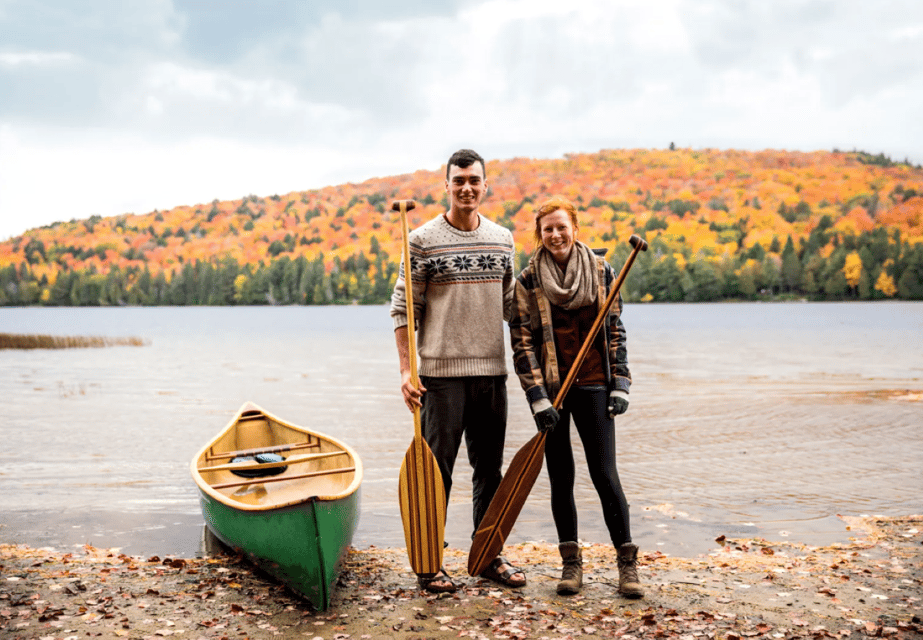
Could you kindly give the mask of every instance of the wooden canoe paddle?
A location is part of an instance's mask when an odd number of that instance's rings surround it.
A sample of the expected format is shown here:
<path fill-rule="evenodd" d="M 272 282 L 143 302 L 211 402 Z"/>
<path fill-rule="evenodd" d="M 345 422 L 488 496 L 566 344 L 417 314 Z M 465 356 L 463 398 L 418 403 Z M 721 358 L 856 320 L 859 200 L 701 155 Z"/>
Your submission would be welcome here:
<path fill-rule="evenodd" d="M 514 456 L 474 536 L 468 559 L 468 571 L 471 576 L 479 576 L 500 552 L 520 512 L 543 465 L 546 433 L 540 432 L 527 442 Z M 647 250 L 648 244 L 637 235 L 632 235 L 629 241 L 633 248 L 611 289 L 559 391 L 554 402 L 555 409 L 559 410 L 585 357 L 638 253 Z"/>
<path fill-rule="evenodd" d="M 422 436 L 420 410 L 419 406 L 414 406 L 414 438 L 404 457 L 399 475 L 399 500 L 409 561 L 414 572 L 425 577 L 431 577 L 437 574 L 442 566 L 444 531 L 446 512 L 446 498 L 441 473 L 430 447 Z M 415 207 L 413 199 L 392 202 L 392 210 L 400 212 L 402 228 L 404 276 L 408 325 L 407 324 L 411 381 L 414 387 L 419 387 L 416 359 L 415 326 L 412 279 L 407 212 Z"/>

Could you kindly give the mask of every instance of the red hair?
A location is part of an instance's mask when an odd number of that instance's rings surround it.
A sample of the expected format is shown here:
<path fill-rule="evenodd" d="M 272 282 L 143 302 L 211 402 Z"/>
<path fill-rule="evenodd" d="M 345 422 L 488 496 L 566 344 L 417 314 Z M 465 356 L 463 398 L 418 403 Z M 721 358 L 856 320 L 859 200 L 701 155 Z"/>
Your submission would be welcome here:
<path fill-rule="evenodd" d="M 569 199 L 556 195 L 541 204 L 535 213 L 535 224 L 534 235 L 537 247 L 542 246 L 541 221 L 542 218 L 559 210 L 563 210 L 569 214 L 574 229 L 578 228 L 576 207 Z"/>

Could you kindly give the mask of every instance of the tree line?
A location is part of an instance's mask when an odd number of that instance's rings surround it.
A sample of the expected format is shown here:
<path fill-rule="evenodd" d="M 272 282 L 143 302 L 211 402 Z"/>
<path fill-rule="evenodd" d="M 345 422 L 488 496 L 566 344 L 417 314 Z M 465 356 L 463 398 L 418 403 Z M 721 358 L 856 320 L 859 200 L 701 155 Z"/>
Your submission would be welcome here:
<path fill-rule="evenodd" d="M 733 255 L 686 261 L 682 254 L 671 254 L 658 237 L 651 242 L 648 252 L 642 252 L 637 258 L 630 277 L 626 281 L 627 299 L 663 302 L 700 302 L 730 300 L 758 300 L 803 299 L 815 301 L 874 300 L 894 299 L 923 300 L 923 244 L 902 242 L 898 230 L 890 232 L 882 227 L 856 235 L 837 236 L 824 221 L 797 247 L 790 236 L 783 244 L 776 237 L 770 247 L 764 248 L 758 243 Z M 619 267 L 630 252 L 628 248 L 618 248 L 614 266 Z"/>
<path fill-rule="evenodd" d="M 899 231 L 880 227 L 856 235 L 837 232 L 826 215 L 815 229 L 796 245 L 792 238 L 774 238 L 770 247 L 755 244 L 732 255 L 686 255 L 655 236 L 648 251 L 640 253 L 622 291 L 627 301 L 700 302 L 727 300 L 807 299 L 820 301 L 902 299 L 923 301 L 923 244 L 903 241 Z M 174 272 L 151 273 L 147 266 L 113 267 L 107 272 L 61 269 L 53 282 L 36 272 L 27 260 L 0 269 L 0 306 L 173 306 L 383 304 L 389 300 L 399 266 L 385 252 L 373 249 L 370 256 L 360 251 L 343 261 L 338 257 L 326 262 L 322 253 L 313 259 L 280 254 L 264 263 L 242 264 L 231 258 L 188 262 Z M 619 245 L 608 258 L 618 272 L 630 251 L 627 245 Z M 520 269 L 530 257 L 521 251 L 518 257 Z"/>
<path fill-rule="evenodd" d="M 360 253 L 345 260 L 334 258 L 328 266 L 322 254 L 311 261 L 304 257 L 281 256 L 265 264 L 240 264 L 234 259 L 188 262 L 173 274 L 162 272 L 152 274 L 147 267 L 130 266 L 124 269 L 114 266 L 105 275 L 94 270 L 61 270 L 53 284 L 44 277 L 37 277 L 27 262 L 0 269 L 0 306 L 180 306 L 376 304 L 388 299 L 399 266 L 381 256 L 369 258 Z"/>

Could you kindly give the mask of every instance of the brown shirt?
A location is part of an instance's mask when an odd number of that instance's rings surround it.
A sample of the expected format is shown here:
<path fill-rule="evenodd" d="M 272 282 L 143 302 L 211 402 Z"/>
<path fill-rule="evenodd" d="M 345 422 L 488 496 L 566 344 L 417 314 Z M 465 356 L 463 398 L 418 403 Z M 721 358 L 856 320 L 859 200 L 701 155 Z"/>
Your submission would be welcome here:
<path fill-rule="evenodd" d="M 583 343 L 590 331 L 597 315 L 597 304 L 593 303 L 575 310 L 568 310 L 551 304 L 556 349 L 558 357 L 560 380 L 564 380 L 571 368 Z M 594 340 L 573 382 L 573 386 L 606 385 L 607 381 L 603 357 L 599 350 L 598 341 Z"/>

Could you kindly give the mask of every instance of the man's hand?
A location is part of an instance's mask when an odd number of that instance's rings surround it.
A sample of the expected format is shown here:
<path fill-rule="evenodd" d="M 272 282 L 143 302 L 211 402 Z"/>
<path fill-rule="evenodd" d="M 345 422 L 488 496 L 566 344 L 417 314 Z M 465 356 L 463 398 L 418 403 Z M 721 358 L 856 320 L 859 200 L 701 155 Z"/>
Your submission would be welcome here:
<path fill-rule="evenodd" d="M 405 325 L 395 329 L 395 337 L 399 359 L 400 370 L 402 379 L 401 392 L 408 409 L 413 412 L 415 408 L 422 407 L 421 397 L 426 390 L 420 383 L 416 388 L 411 382 L 411 369 L 410 360 L 408 327 Z"/>
<path fill-rule="evenodd" d="M 533 417 L 536 423 L 538 431 L 544 433 L 553 430 L 559 419 L 559 414 L 548 399 L 542 399 L 532 403 Z"/>
<path fill-rule="evenodd" d="M 402 375 L 401 391 L 406 405 L 411 412 L 416 408 L 422 407 L 421 397 L 427 390 L 420 384 L 415 388 L 412 384 L 410 371 L 404 371 Z"/>
<path fill-rule="evenodd" d="M 614 390 L 610 392 L 608 403 L 608 409 L 609 417 L 613 418 L 626 412 L 629 404 L 628 395 L 625 391 L 619 390 Z"/>

